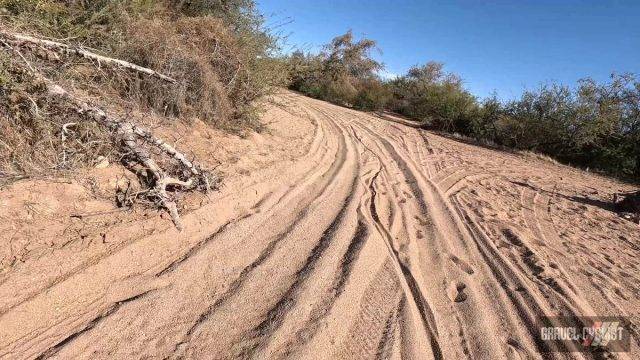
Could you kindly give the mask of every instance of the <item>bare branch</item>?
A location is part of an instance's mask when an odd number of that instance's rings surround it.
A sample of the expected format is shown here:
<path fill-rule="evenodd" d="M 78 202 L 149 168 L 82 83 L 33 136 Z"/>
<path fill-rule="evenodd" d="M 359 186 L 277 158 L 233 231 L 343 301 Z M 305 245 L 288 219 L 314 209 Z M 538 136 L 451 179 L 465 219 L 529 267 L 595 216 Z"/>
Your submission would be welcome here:
<path fill-rule="evenodd" d="M 97 61 L 100 64 L 104 63 L 118 66 L 142 73 L 168 82 L 173 84 L 177 82 L 175 79 L 148 68 L 143 67 L 126 61 L 97 54 L 80 47 L 73 47 L 69 45 L 54 41 L 36 38 L 31 36 L 18 34 L 10 34 L 0 29 L 0 37 L 4 43 L 12 43 L 15 45 L 20 45 L 25 43 L 29 43 L 41 46 L 48 49 L 69 54 L 74 54 L 81 57 Z"/>
<path fill-rule="evenodd" d="M 163 140 L 154 136 L 149 130 L 138 126 L 129 121 L 123 120 L 108 114 L 102 109 L 89 103 L 70 93 L 60 86 L 44 76 L 31 66 L 16 47 L 25 43 L 29 43 L 67 53 L 71 53 L 103 63 L 109 63 L 144 73 L 172 83 L 177 81 L 152 70 L 120 60 L 102 56 L 80 48 L 73 48 L 67 45 L 53 41 L 34 38 L 29 36 L 13 34 L 9 34 L 0 29 L 0 44 L 20 57 L 27 65 L 33 76 L 45 83 L 50 94 L 66 101 L 80 114 L 86 118 L 96 122 L 112 131 L 121 145 L 136 163 L 141 165 L 150 172 L 153 177 L 150 183 L 150 188 L 147 194 L 160 206 L 168 211 L 176 227 L 182 231 L 182 226 L 176 204 L 167 191 L 168 187 L 178 187 L 187 190 L 196 188 L 205 192 L 211 189 L 217 182 L 211 174 L 202 170 L 174 147 Z M 150 155 L 142 144 L 156 147 L 176 161 L 190 173 L 189 178 L 185 181 L 168 176 L 164 170 Z M 66 162 L 66 148 L 65 143 L 70 127 L 77 124 L 68 122 L 62 126 L 63 162 Z M 142 141 L 140 145 L 136 140 Z"/>

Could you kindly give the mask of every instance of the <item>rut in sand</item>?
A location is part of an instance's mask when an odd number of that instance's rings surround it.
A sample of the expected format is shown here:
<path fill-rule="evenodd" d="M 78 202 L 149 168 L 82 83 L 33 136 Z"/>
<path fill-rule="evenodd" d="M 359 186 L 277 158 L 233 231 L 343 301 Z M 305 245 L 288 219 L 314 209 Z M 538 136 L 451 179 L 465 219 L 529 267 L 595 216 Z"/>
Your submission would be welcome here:
<path fill-rule="evenodd" d="M 598 188 L 603 197 L 619 185 L 611 181 L 540 160 L 460 143 L 399 122 L 394 122 L 286 92 L 277 96 L 281 106 L 270 109 L 275 134 L 263 141 L 279 151 L 262 156 L 262 166 L 248 175 L 229 179 L 226 187 L 199 208 L 184 215 L 184 233 L 168 228 L 108 247 L 51 251 L 4 270 L 0 283 L 0 357 L 5 358 L 319 358 L 415 358 L 456 359 L 585 357 L 577 352 L 549 352 L 572 348 L 554 348 L 538 339 L 536 320 L 542 316 L 623 315 L 639 326 L 640 296 L 639 236 L 634 224 L 620 221 L 610 211 L 574 201 L 589 188 Z M 54 272 L 43 270 L 60 256 L 73 256 L 68 265 L 60 264 Z M 638 357 L 637 337 L 629 354 L 617 354 L 621 359 Z M 108 238 L 125 239 L 125 227 L 113 230 Z M 295 127 L 300 128 L 295 139 L 283 136 Z M 127 226 L 155 226 L 144 222 Z"/>

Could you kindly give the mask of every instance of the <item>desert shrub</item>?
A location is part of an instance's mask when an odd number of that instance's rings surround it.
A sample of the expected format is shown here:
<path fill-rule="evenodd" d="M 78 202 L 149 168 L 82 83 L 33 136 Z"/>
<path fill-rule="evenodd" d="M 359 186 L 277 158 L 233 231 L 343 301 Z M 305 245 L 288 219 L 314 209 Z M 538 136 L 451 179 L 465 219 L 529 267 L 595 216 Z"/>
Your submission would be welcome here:
<path fill-rule="evenodd" d="M 467 91 L 463 88 L 461 79 L 456 75 L 444 72 L 442 63 L 431 62 L 424 65 L 411 68 L 406 75 L 393 80 L 389 84 L 395 99 L 391 102 L 392 110 L 409 117 L 419 120 L 425 124 L 437 129 L 460 132 L 468 135 L 471 118 L 475 115 L 477 108 L 476 99 Z"/>
<path fill-rule="evenodd" d="M 609 82 L 603 83 L 598 83 L 591 79 L 581 80 L 576 91 L 576 115 L 575 120 L 569 127 L 579 152 L 570 157 L 568 161 L 580 161 L 594 167 L 611 171 L 640 179 L 640 83 L 632 74 L 617 75 L 613 74 Z"/>
<path fill-rule="evenodd" d="M 322 84 L 323 74 L 323 59 L 321 55 L 316 55 L 300 51 L 296 51 L 282 60 L 286 61 L 289 80 L 288 88 L 304 93 L 310 97 L 319 98 L 323 98 L 323 88 Z"/>
<path fill-rule="evenodd" d="M 526 91 L 519 100 L 508 102 L 505 107 L 505 113 L 517 123 L 516 128 L 511 126 L 507 131 L 513 134 L 506 134 L 503 129 L 497 134 L 498 138 L 506 146 L 540 152 L 560 154 L 572 147 L 568 132 L 570 122 L 574 119 L 575 100 L 569 88 L 556 85 L 543 86 L 537 91 Z M 507 137 L 515 134 L 515 136 Z"/>
<path fill-rule="evenodd" d="M 72 0 L 0 0 L 0 12 L 3 17 L 3 30 L 57 39 L 72 45 L 87 46 L 100 54 L 121 59 L 154 69 L 178 80 L 176 85 L 126 70 L 97 64 L 70 54 L 58 54 L 33 46 L 25 46 L 22 52 L 29 62 L 47 77 L 80 95 L 123 116 L 130 112 L 149 111 L 186 120 L 197 117 L 217 127 L 235 130 L 250 128 L 261 129 L 254 100 L 268 92 L 272 84 L 285 83 L 284 64 L 270 57 L 277 49 L 277 39 L 262 27 L 263 20 L 251 0 L 225 1 L 119 0 L 80 1 Z M 101 156 L 109 156 L 114 150 L 109 134 L 91 122 L 81 121 L 75 109 L 69 109 L 47 94 L 44 88 L 25 72 L 26 66 L 16 55 L 5 48 L 1 51 L 3 62 L 0 71 L 0 131 L 0 177 L 30 175 L 91 165 Z M 63 132 L 67 140 L 62 141 Z"/>
<path fill-rule="evenodd" d="M 179 86 L 170 86 L 154 79 L 121 76 L 115 81 L 99 75 L 91 77 L 94 82 L 106 82 L 125 99 L 167 115 L 185 117 L 197 116 L 217 126 L 228 128 L 241 128 L 248 125 L 255 125 L 253 100 L 267 92 L 272 84 L 282 82 L 280 73 L 263 63 L 277 47 L 277 38 L 262 28 L 263 18 L 256 10 L 254 2 L 250 0 L 225 1 L 127 0 L 76 1 L 70 0 L 0 0 L 0 6 L 9 16 L 11 26 L 18 30 L 56 38 L 72 38 L 74 43 L 92 46 L 100 52 L 158 70 L 179 80 Z"/>
<path fill-rule="evenodd" d="M 233 31 L 239 31 L 237 32 L 259 30 L 263 22 L 263 17 L 257 10 L 255 1 L 251 0 L 165 0 L 166 6 L 172 13 L 191 17 L 210 16 L 225 20 L 225 24 L 229 25 Z M 157 3 L 163 1 L 137 0 L 138 3 Z M 264 33 L 260 35 L 268 35 L 270 34 Z"/>
<path fill-rule="evenodd" d="M 330 44 L 326 45 L 323 52 L 324 62 L 324 74 L 331 78 L 337 78 L 340 76 L 347 76 L 349 80 L 369 78 L 373 76 L 375 72 L 383 68 L 382 64 L 371 58 L 370 52 L 376 48 L 376 42 L 365 38 L 355 42 L 352 30 L 348 32 L 333 39 Z"/>
<path fill-rule="evenodd" d="M 387 103 L 391 97 L 391 92 L 387 86 L 377 79 L 373 78 L 361 81 L 358 85 L 358 89 L 354 104 L 356 108 L 364 110 L 377 111 L 381 111 L 386 107 Z"/>
<path fill-rule="evenodd" d="M 498 130 L 497 126 L 499 121 L 504 121 L 503 109 L 503 105 L 494 93 L 492 96 L 481 101 L 470 121 L 469 128 L 469 136 L 473 136 L 477 139 L 492 143 L 496 143 Z"/>
<path fill-rule="evenodd" d="M 494 98 L 487 99 L 480 107 L 478 114 L 472 121 L 471 136 L 481 140 L 489 140 L 504 146 L 545 154 L 565 162 L 581 166 L 602 170 L 613 174 L 640 179 L 640 85 L 632 75 L 613 75 L 610 82 L 598 83 L 591 79 L 580 80 L 575 89 L 555 84 L 545 85 L 536 90 L 524 92 L 519 99 L 502 104 Z"/>
<path fill-rule="evenodd" d="M 176 116 L 189 116 L 194 115 L 212 122 L 221 123 L 235 116 L 234 110 L 238 109 L 252 97 L 251 89 L 246 89 L 247 70 L 236 48 L 236 43 L 221 21 L 207 17 L 183 18 L 172 21 L 172 26 L 168 27 L 166 21 L 155 19 L 141 19 L 131 24 L 129 28 L 131 39 L 121 50 L 123 57 L 143 66 L 152 68 L 180 80 L 178 85 L 164 84 L 159 80 L 147 77 L 135 79 L 126 89 L 130 97 L 137 98 L 138 101 L 166 114 Z"/>
<path fill-rule="evenodd" d="M 383 90 L 379 89 L 378 94 L 373 94 L 377 90 L 365 88 L 374 86 L 373 82 L 379 81 L 376 74 L 384 66 L 372 58 L 370 53 L 376 48 L 376 43 L 369 39 L 354 40 L 353 32 L 349 31 L 344 34 L 336 37 L 326 45 L 321 53 L 316 55 L 296 52 L 289 56 L 290 88 L 301 92 L 307 95 L 342 105 L 353 106 L 357 101 L 361 101 L 361 105 L 377 108 L 382 106 L 367 104 L 377 96 L 382 95 Z M 371 94 L 366 93 L 373 90 Z"/>
<path fill-rule="evenodd" d="M 347 106 L 351 106 L 354 102 L 357 95 L 357 90 L 353 83 L 345 76 L 340 76 L 334 79 L 325 79 L 320 83 L 320 87 L 323 99 L 333 103 Z"/>

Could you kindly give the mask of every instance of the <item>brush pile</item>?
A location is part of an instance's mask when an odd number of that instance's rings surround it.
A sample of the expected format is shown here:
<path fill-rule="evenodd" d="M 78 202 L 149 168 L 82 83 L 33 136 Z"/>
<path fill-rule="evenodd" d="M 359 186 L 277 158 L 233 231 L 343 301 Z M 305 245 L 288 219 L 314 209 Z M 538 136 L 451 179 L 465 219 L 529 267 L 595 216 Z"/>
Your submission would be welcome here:
<path fill-rule="evenodd" d="M 262 29 L 262 20 L 251 1 L 164 1 L 110 0 L 97 2 L 58 0 L 0 0 L 0 132 L 0 186 L 28 177 L 64 176 L 78 169 L 106 163 L 120 163 L 136 174 L 145 189 L 140 196 L 167 210 L 178 227 L 180 223 L 174 196 L 175 191 L 197 190 L 205 192 L 215 189 L 220 179 L 196 164 L 195 159 L 154 134 L 155 121 L 191 123 L 193 119 L 198 119 L 213 127 L 236 132 L 260 128 L 253 101 L 269 89 L 270 70 L 259 62 L 275 45 L 275 39 Z"/>

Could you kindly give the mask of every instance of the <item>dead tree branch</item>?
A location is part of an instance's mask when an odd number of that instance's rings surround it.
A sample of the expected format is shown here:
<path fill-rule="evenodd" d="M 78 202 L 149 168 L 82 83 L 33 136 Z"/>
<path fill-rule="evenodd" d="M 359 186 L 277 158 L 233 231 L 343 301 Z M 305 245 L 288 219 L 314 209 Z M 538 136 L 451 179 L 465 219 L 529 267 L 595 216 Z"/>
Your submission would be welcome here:
<path fill-rule="evenodd" d="M 99 124 L 113 132 L 123 148 L 133 157 L 134 161 L 140 164 L 152 174 L 154 180 L 150 183 L 151 188 L 149 192 L 159 205 L 168 211 L 175 225 L 179 230 L 183 228 L 175 202 L 167 191 L 167 187 L 180 187 L 187 190 L 197 188 L 206 192 L 211 189 L 211 175 L 201 169 L 192 162 L 188 160 L 186 156 L 164 141 L 154 136 L 151 132 L 132 123 L 108 114 L 102 109 L 89 103 L 70 93 L 41 74 L 27 63 L 32 75 L 46 84 L 49 94 L 62 99 L 71 105 L 82 116 Z M 171 177 L 164 171 L 143 147 L 135 140 L 139 139 L 144 143 L 157 147 L 170 157 L 178 161 L 190 173 L 190 177 L 185 181 Z M 13 52 L 26 62 L 17 49 L 9 45 L 4 41 L 0 41 L 7 49 Z M 64 124 L 62 131 L 63 144 L 69 128 L 74 123 Z M 16 38 L 16 36 L 8 35 L 0 31 L 0 40 L 4 37 Z M 126 67 L 136 69 L 146 69 L 129 63 Z M 145 73 L 161 75 L 147 68 Z M 41 41 L 48 43 L 54 43 L 46 40 Z"/>
<path fill-rule="evenodd" d="M 63 160 L 62 158 L 63 166 L 66 166 L 67 154 L 66 140 L 69 133 L 69 127 L 74 126 L 77 124 L 73 122 L 69 122 L 71 123 L 67 123 L 62 126 L 61 139 L 62 148 L 63 148 L 62 154 Z"/>
<path fill-rule="evenodd" d="M 5 43 L 16 45 L 21 45 L 28 43 L 40 46 L 50 50 L 71 54 L 102 63 L 109 64 L 125 68 L 151 76 L 168 82 L 173 84 L 177 82 L 175 79 L 148 68 L 143 67 L 126 61 L 97 54 L 80 47 L 75 47 L 54 41 L 36 38 L 31 36 L 18 34 L 13 34 L 0 30 L 0 37 Z"/>
<path fill-rule="evenodd" d="M 179 186 L 185 189 L 191 189 L 194 185 L 193 177 L 186 181 L 182 181 L 178 179 L 167 176 L 166 172 L 151 157 L 149 153 L 136 142 L 136 138 L 140 133 L 145 134 L 145 140 L 153 144 L 165 144 L 171 151 L 164 150 L 175 158 L 184 158 L 184 155 L 173 148 L 160 139 L 153 136 L 147 131 L 134 125 L 128 121 L 124 121 L 108 115 L 105 111 L 97 107 L 91 105 L 74 96 L 58 85 L 52 83 L 44 78 L 50 93 L 63 98 L 73 104 L 79 113 L 113 131 L 122 144 L 132 155 L 137 162 L 150 171 L 154 178 L 153 192 L 159 203 L 163 207 L 168 211 L 176 227 L 181 230 L 182 226 L 175 202 L 171 198 L 167 192 L 167 187 L 172 186 Z M 190 166 L 189 168 L 193 175 L 200 176 L 207 176 L 198 171 L 194 173 L 195 166 L 189 162 Z"/>

